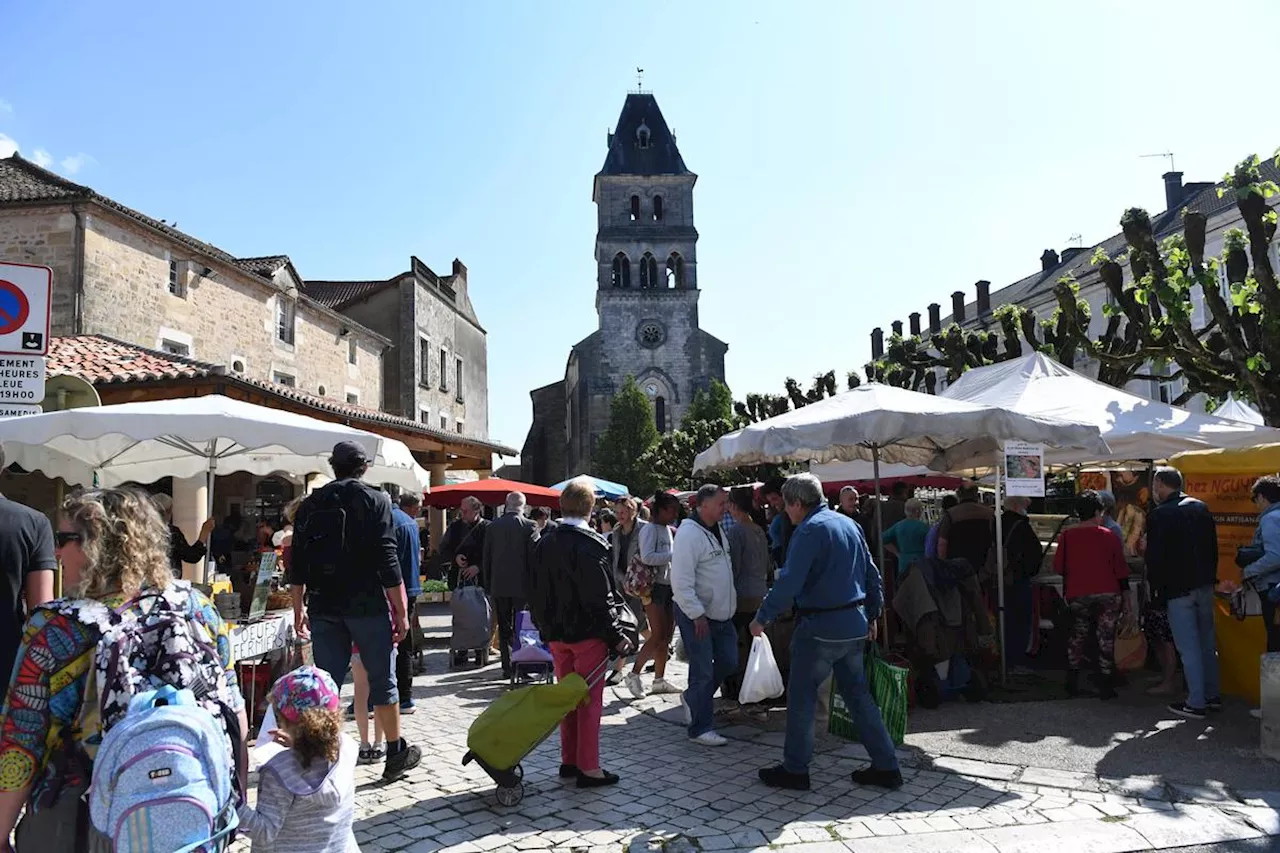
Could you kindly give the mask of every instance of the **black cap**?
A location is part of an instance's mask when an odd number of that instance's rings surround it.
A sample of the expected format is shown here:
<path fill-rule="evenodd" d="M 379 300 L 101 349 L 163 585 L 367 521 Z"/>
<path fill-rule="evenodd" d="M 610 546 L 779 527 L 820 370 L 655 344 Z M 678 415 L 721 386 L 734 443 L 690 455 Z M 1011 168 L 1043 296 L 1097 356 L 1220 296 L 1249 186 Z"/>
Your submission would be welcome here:
<path fill-rule="evenodd" d="M 367 464 L 369 460 L 367 453 L 359 444 L 348 441 L 341 441 L 334 446 L 330 460 L 331 465 L 346 468 Z"/>

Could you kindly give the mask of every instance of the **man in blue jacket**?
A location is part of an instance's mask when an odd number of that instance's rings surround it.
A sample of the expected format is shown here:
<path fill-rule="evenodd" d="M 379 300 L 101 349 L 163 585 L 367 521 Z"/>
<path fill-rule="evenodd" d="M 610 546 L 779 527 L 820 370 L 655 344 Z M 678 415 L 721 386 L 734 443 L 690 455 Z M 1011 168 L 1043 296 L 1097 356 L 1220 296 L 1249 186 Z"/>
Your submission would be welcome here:
<path fill-rule="evenodd" d="M 401 714 L 412 714 L 417 710 L 412 695 L 413 659 L 416 652 L 416 598 L 421 595 L 420 565 L 421 561 L 420 533 L 416 519 L 421 510 L 421 496 L 412 492 L 406 492 L 400 496 L 392 514 L 397 546 L 398 559 L 406 591 L 406 608 L 409 626 L 397 649 L 396 670 Z"/>
<path fill-rule="evenodd" d="M 755 637 L 764 634 L 764 627 L 795 604 L 798 620 L 792 642 L 786 731 L 783 764 L 758 771 L 761 781 L 770 786 L 804 791 L 811 787 L 808 770 L 814 747 L 814 718 L 818 688 L 830 675 L 834 677 L 871 760 L 871 767 L 852 773 L 854 783 L 894 789 L 903 784 L 892 740 L 868 688 L 863 658 L 866 642 L 875 638 L 875 621 L 883 607 L 882 581 L 858 524 L 826 507 L 821 481 L 810 473 L 789 477 L 782 489 L 784 511 L 794 527 L 783 568 L 750 628 Z"/>

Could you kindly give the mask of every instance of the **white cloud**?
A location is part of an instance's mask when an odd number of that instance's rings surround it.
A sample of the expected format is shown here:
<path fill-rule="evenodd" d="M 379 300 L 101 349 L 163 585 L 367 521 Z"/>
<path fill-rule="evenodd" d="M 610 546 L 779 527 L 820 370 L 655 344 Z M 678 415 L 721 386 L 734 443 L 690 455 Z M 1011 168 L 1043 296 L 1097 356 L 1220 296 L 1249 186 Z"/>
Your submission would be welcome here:
<path fill-rule="evenodd" d="M 13 108 L 11 104 L 4 99 L 0 99 L 0 116 L 11 116 L 13 113 Z"/>
<path fill-rule="evenodd" d="M 82 167 L 94 161 L 92 156 L 82 153 L 78 153 L 61 159 L 61 170 L 68 175 L 75 175 Z"/>
<path fill-rule="evenodd" d="M 38 148 L 33 151 L 31 159 L 38 165 L 44 168 L 48 168 L 53 164 L 54 160 L 53 156 L 46 150 L 41 148 Z"/>
<path fill-rule="evenodd" d="M 7 135 L 0 133 L 0 158 L 6 158 L 18 152 L 19 148 L 17 142 Z"/>

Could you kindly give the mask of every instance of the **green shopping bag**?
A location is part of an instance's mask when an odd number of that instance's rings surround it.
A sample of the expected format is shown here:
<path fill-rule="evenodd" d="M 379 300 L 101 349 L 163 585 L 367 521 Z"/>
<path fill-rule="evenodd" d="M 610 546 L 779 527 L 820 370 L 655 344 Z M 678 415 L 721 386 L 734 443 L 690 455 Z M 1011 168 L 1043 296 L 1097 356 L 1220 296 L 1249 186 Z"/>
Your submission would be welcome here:
<path fill-rule="evenodd" d="M 864 664 L 870 692 L 880 711 L 894 746 L 902 746 L 907 728 L 909 684 L 909 669 L 891 664 L 885 660 L 875 643 L 867 643 L 864 655 Z M 836 682 L 832 679 L 828 733 L 850 740 L 860 740 L 858 729 L 838 690 Z"/>

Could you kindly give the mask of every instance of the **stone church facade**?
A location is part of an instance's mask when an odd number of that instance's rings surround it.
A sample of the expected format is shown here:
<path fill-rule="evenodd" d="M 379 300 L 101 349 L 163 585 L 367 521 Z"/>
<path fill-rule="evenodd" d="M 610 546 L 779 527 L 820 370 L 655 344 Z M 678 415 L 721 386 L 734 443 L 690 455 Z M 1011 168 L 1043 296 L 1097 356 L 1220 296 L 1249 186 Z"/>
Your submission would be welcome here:
<path fill-rule="evenodd" d="M 628 94 L 614 131 L 608 135 L 606 161 L 594 180 L 593 198 L 598 216 L 596 247 L 598 329 L 570 349 L 564 380 L 533 390 L 533 423 L 521 453 L 521 476 L 527 482 L 551 484 L 573 475 L 592 472 L 595 447 L 609 424 L 611 399 L 630 374 L 651 399 L 659 431 L 676 429 L 696 390 L 707 388 L 713 378 L 724 383 L 724 359 L 728 345 L 700 328 L 698 310 L 697 232 L 694 222 L 693 191 L 697 176 L 687 168 L 654 96 L 646 93 Z"/>

